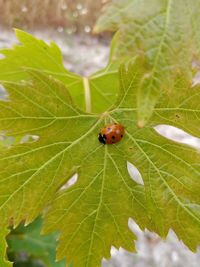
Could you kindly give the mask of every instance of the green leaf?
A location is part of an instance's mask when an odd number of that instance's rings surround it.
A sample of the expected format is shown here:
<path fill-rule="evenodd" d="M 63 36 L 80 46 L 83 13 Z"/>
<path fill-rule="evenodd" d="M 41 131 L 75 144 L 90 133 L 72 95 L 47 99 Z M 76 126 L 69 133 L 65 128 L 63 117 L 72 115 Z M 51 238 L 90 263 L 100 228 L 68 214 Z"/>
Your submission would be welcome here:
<path fill-rule="evenodd" d="M 192 75 L 192 71 L 191 67 L 194 56 L 199 58 L 200 38 L 199 30 L 200 24 L 200 18 L 197 14 L 200 9 L 200 0 L 137 0 L 114 0 L 108 3 L 103 14 L 98 21 L 94 31 L 98 32 L 108 30 L 117 31 L 112 43 L 112 48 L 111 59 L 124 59 L 132 57 L 136 55 L 143 55 L 147 57 L 152 67 L 150 75 L 150 79 L 142 84 L 138 99 L 138 125 L 142 127 L 146 124 L 153 112 L 155 106 L 163 90 L 170 89 L 173 80 L 176 76 L 176 72 L 182 71 L 191 79 Z"/>
<path fill-rule="evenodd" d="M 9 232 L 6 228 L 2 229 L 1 227 L 0 230 L 0 266 L 5 267 L 11 267 L 12 265 L 11 263 L 6 260 L 8 259 L 5 259 L 6 252 L 7 246 L 6 242 L 5 237 Z"/>
<path fill-rule="evenodd" d="M 8 49 L 2 49 L 0 52 L 5 57 L 0 60 L 0 83 L 7 81 L 17 82 L 30 80 L 25 69 L 29 68 L 38 70 L 59 80 L 65 84 L 70 92 L 74 101 L 80 108 L 89 112 L 101 112 L 106 110 L 113 102 L 116 98 L 118 90 L 118 77 L 116 68 L 112 72 L 112 66 L 108 65 L 105 69 L 89 77 L 82 77 L 65 69 L 63 65 L 61 52 L 55 43 L 51 42 L 49 46 L 43 41 L 37 39 L 31 35 L 20 30 L 16 30 L 16 35 L 20 43 L 19 45 L 15 45 L 12 50 Z"/>
<path fill-rule="evenodd" d="M 157 104 L 153 115 L 151 121 L 154 125 L 163 124 L 171 125 L 176 127 L 181 128 L 190 134 L 198 137 L 200 133 L 200 92 L 199 88 L 200 88 L 199 84 L 195 86 L 192 86 L 191 82 L 185 79 L 184 75 L 179 74 L 170 89 L 164 91 Z"/>
<path fill-rule="evenodd" d="M 127 0 L 121 1 L 123 0 L 113 0 L 109 2 L 103 7 L 103 8 L 101 16 L 98 19 L 94 28 L 94 32 L 111 31 L 117 31 L 121 25 L 130 22 L 135 15 L 136 14 L 135 6 L 139 4 L 143 7 L 144 5 L 144 1 L 140 1 L 134 0 L 133 1 Z"/>
<path fill-rule="evenodd" d="M 180 80 L 181 75 L 176 78 L 172 91 L 182 90 L 183 99 L 168 96 L 169 102 L 164 102 L 162 97 L 156 106 L 158 112 L 143 129 L 137 127 L 137 96 L 142 81 L 149 78 L 142 62 L 138 59 L 127 71 L 125 67 L 120 68 L 120 79 L 121 89 L 118 100 L 112 108 L 101 114 L 93 114 L 85 113 L 74 105 L 68 92 L 64 85 L 38 71 L 29 70 L 31 82 L 24 84 L 8 83 L 4 84 L 9 94 L 9 101 L 0 101 L 0 130 L 4 130 L 9 135 L 36 135 L 40 138 L 35 141 L 13 146 L 1 153 L 0 162 L 1 175 L 0 180 L 0 204 L 1 230 L 6 227 L 8 220 L 12 217 L 15 225 L 24 220 L 29 223 L 48 206 L 48 210 L 45 214 L 45 232 L 60 231 L 60 238 L 57 259 L 65 258 L 76 267 L 88 267 L 99 266 L 103 257 L 109 258 L 111 245 L 134 251 L 133 241 L 134 237 L 128 227 L 128 220 L 131 216 L 142 229 L 147 228 L 155 231 L 163 237 L 167 235 L 168 230 L 172 228 L 180 238 L 193 250 L 199 245 L 200 237 L 200 186 L 199 182 L 200 164 L 200 156 L 199 152 L 189 147 L 171 141 L 159 135 L 153 128 L 157 123 L 163 124 L 168 120 L 177 125 L 176 119 L 177 109 L 168 111 L 169 107 L 177 107 L 182 119 L 178 125 L 184 126 L 186 119 L 199 126 L 199 106 L 200 88 L 189 88 L 186 75 L 184 84 Z M 111 122 L 123 123 L 126 130 L 125 135 L 119 143 L 111 145 L 101 145 L 98 140 L 98 134 L 101 128 Z M 130 178 L 127 168 L 127 160 L 137 167 L 143 178 L 144 186 L 137 183 Z M 79 178 L 76 184 L 66 189 L 62 187 L 76 172 Z M 191 127 L 189 132 L 199 134 L 198 128 Z M 182 112 L 182 108 L 194 112 Z M 191 126 L 187 123 L 186 128 Z"/>
<path fill-rule="evenodd" d="M 24 32 L 20 30 L 16 30 L 16 35 L 21 45 L 15 45 L 12 50 L 8 49 L 2 49 L 1 53 L 6 57 L 0 60 L 0 80 L 5 81 L 13 81 L 17 82 L 23 80 L 27 80 L 28 76 L 25 70 L 25 67 L 33 68 L 38 69 L 42 71 L 47 74 L 51 75 L 66 84 L 72 95 L 80 105 L 82 104 L 83 92 L 79 89 L 82 84 L 82 78 L 75 74 L 71 73 L 65 69 L 62 63 L 62 56 L 60 51 L 56 44 L 52 42 L 49 46 L 43 41 L 37 39 L 29 34 Z"/>
<path fill-rule="evenodd" d="M 44 266 L 53 267 L 65 267 L 66 265 L 65 261 L 55 262 L 55 258 L 56 244 L 57 234 L 46 235 L 46 236 L 40 234 L 42 227 L 42 222 L 41 218 L 37 218 L 33 223 L 26 227 L 21 224 L 15 229 L 13 229 L 7 238 L 9 247 L 9 253 L 15 253 L 26 252 L 29 257 L 42 260 L 46 265 Z"/>

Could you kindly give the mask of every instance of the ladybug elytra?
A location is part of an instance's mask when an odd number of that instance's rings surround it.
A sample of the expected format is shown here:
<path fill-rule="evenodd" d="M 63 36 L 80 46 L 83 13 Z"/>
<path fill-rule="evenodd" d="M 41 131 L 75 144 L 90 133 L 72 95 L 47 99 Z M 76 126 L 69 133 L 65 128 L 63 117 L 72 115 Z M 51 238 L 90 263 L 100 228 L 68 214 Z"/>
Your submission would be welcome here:
<path fill-rule="evenodd" d="M 113 124 L 109 124 L 101 129 L 101 133 L 100 131 L 98 138 L 101 143 L 106 144 L 111 144 L 116 143 L 120 141 L 124 135 L 125 129 L 124 131 L 124 126 L 120 124 L 115 123 Z"/>

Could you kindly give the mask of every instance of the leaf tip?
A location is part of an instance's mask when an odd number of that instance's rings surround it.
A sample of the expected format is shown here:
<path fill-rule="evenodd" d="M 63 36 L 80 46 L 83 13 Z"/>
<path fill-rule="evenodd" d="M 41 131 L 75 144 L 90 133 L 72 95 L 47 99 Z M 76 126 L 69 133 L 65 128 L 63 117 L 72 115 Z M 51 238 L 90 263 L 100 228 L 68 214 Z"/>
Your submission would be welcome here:
<path fill-rule="evenodd" d="M 143 120 L 139 120 L 137 124 L 137 125 L 139 128 L 143 128 L 145 126 L 146 122 Z"/>
<path fill-rule="evenodd" d="M 13 32 L 14 30 L 16 36 L 17 38 L 19 34 L 23 32 L 23 31 L 17 28 L 13 27 Z"/>
<path fill-rule="evenodd" d="M 18 31 L 21 31 L 17 28 L 14 27 L 12 28 L 15 33 Z"/>

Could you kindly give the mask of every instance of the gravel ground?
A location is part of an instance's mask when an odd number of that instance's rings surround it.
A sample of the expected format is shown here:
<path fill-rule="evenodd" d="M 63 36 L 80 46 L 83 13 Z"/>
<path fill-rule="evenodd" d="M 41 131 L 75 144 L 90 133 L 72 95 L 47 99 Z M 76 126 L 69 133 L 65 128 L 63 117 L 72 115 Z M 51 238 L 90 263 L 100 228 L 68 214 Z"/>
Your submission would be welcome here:
<path fill-rule="evenodd" d="M 138 254 L 130 253 L 122 249 L 118 250 L 112 248 L 111 252 L 112 256 L 111 260 L 107 261 L 103 260 L 102 267 L 200 267 L 200 249 L 197 250 L 197 253 L 192 253 L 181 241 L 180 242 L 172 230 L 170 231 L 165 242 L 155 234 L 148 231 L 142 232 L 136 224 L 131 219 L 128 224 L 138 238 L 136 243 L 137 253 Z M 44 32 L 34 32 L 35 35 L 47 41 L 51 40 L 55 41 L 62 50 L 65 66 L 70 70 L 86 76 L 106 66 L 109 53 L 109 42 L 95 38 L 88 35 L 73 36 L 65 35 L 61 32 L 49 31 Z M 159 133 L 178 142 L 185 143 L 200 149 L 200 139 L 193 137 L 178 129 L 171 127 L 160 125 L 155 128 Z M 5 47 L 11 47 L 13 43 L 16 43 L 16 39 L 13 33 L 2 29 L 0 29 L 0 48 Z"/>

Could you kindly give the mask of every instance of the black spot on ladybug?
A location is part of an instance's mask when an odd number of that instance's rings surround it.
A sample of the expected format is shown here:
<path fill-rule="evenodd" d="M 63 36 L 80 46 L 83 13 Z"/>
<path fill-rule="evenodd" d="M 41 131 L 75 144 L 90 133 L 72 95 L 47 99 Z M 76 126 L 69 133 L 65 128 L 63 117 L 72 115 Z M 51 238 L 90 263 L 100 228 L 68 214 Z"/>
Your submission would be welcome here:
<path fill-rule="evenodd" d="M 103 133 L 103 138 L 106 139 L 107 139 L 106 135 L 104 134 Z"/>
<path fill-rule="evenodd" d="M 101 134 L 100 132 L 98 138 L 98 139 L 100 142 L 101 143 L 106 144 L 105 140 Z"/>
<path fill-rule="evenodd" d="M 115 136 L 112 136 L 112 139 L 115 139 Z"/>
<path fill-rule="evenodd" d="M 121 135 L 121 139 L 123 136 L 124 135 Z"/>

